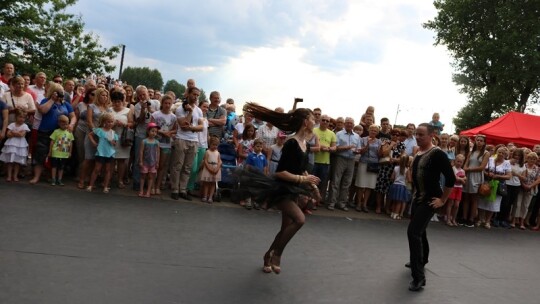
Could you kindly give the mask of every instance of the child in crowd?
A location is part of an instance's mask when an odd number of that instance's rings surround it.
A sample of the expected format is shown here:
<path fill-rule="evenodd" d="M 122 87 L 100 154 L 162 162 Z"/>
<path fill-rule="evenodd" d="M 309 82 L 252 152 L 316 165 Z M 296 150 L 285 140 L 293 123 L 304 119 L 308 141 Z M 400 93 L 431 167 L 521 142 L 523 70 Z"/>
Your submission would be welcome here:
<path fill-rule="evenodd" d="M 432 116 L 432 120 L 429 124 L 435 127 L 435 132 L 438 134 L 436 135 L 440 135 L 445 125 L 441 122 L 440 121 L 440 117 L 439 113 L 434 113 Z"/>
<path fill-rule="evenodd" d="M 216 136 L 211 136 L 209 140 L 209 147 L 204 155 L 200 180 L 202 184 L 201 195 L 201 201 L 206 202 L 210 204 L 213 202 L 213 197 L 216 187 L 217 182 L 221 181 L 221 167 L 222 163 L 219 151 L 217 150 L 220 140 Z"/>
<path fill-rule="evenodd" d="M 109 193 L 110 189 L 109 185 L 111 177 L 112 163 L 114 161 L 115 149 L 118 139 L 118 135 L 113 131 L 114 121 L 114 115 L 111 113 L 104 113 L 100 118 L 99 128 L 93 128 L 93 131 L 88 134 L 89 139 L 92 144 L 97 147 L 96 153 L 94 170 L 92 172 L 89 185 L 86 189 L 88 192 L 92 192 L 95 182 L 103 167 L 105 168 L 104 185 L 103 193 Z"/>
<path fill-rule="evenodd" d="M 249 154 L 245 162 L 246 167 L 250 167 L 254 169 L 258 170 L 262 172 L 266 175 L 268 175 L 267 158 L 262 152 L 264 145 L 264 141 L 258 138 L 253 141 L 253 152 L 249 153 Z M 246 209 L 251 210 L 249 209 L 254 208 L 257 210 L 261 209 L 257 201 L 252 203 L 250 197 L 246 202 Z"/>
<path fill-rule="evenodd" d="M 395 166 L 391 176 L 393 183 L 390 187 L 388 197 L 392 202 L 392 209 L 390 217 L 397 220 L 402 219 L 401 214 L 402 214 L 406 204 L 410 199 L 410 195 L 409 191 L 406 186 L 407 178 L 409 176 L 408 172 L 409 162 L 409 156 L 405 154 L 400 156 L 399 163 L 397 166 Z"/>
<path fill-rule="evenodd" d="M 156 139 L 159 130 L 159 126 L 157 124 L 150 122 L 147 127 L 147 137 L 142 140 L 140 151 L 138 157 L 141 175 L 140 180 L 140 186 L 139 197 L 150 197 L 154 185 L 154 181 L 159 167 L 160 159 L 160 154 L 159 143 Z M 145 195 L 144 191 L 144 186 L 147 179 L 147 191 Z"/>
<path fill-rule="evenodd" d="M 176 115 L 171 112 L 173 102 L 172 97 L 168 95 L 163 95 L 161 102 L 161 107 L 160 111 L 154 112 L 152 115 L 152 122 L 156 123 L 159 128 L 157 138 L 159 142 L 160 152 L 160 160 L 154 189 L 151 190 L 151 194 L 161 195 L 161 188 L 163 185 L 163 181 L 168 169 L 171 153 L 171 142 L 175 135 L 177 127 L 176 120 Z"/>
<path fill-rule="evenodd" d="M 272 145 L 268 152 L 267 159 L 271 159 L 270 160 L 268 167 L 268 171 L 269 175 L 271 175 L 275 174 L 277 167 L 279 161 L 281 157 L 281 151 L 286 138 L 286 134 L 284 132 L 280 131 L 278 134 L 276 142 L 277 143 Z"/>
<path fill-rule="evenodd" d="M 53 186 L 57 185 L 64 186 L 62 180 L 64 167 L 71 156 L 74 137 L 72 133 L 68 130 L 69 118 L 64 115 L 59 115 L 58 122 L 59 128 L 54 131 L 50 136 L 51 140 L 48 157 L 49 157 L 52 169 L 51 172 L 51 185 Z"/>
<path fill-rule="evenodd" d="M 18 177 L 20 165 L 26 166 L 28 154 L 28 144 L 25 137 L 30 130 L 25 123 L 27 115 L 25 111 L 21 109 L 15 109 L 15 122 L 8 124 L 6 135 L 7 139 L 1 151 L 0 160 L 7 164 L 7 176 L 6 181 L 9 182 L 13 181 L 18 182 Z"/>
<path fill-rule="evenodd" d="M 244 129 L 242 134 L 242 138 L 238 145 L 238 163 L 242 165 L 248 156 L 253 150 L 253 143 L 255 139 L 255 137 L 256 131 L 254 125 L 249 123 L 244 125 Z"/>
<path fill-rule="evenodd" d="M 449 226 L 458 226 L 456 219 L 462 195 L 463 186 L 466 182 L 467 178 L 464 170 L 462 167 L 465 161 L 464 155 L 460 154 L 455 157 L 454 163 L 453 170 L 456 177 L 456 181 L 447 202 L 446 207 L 446 224 Z"/>

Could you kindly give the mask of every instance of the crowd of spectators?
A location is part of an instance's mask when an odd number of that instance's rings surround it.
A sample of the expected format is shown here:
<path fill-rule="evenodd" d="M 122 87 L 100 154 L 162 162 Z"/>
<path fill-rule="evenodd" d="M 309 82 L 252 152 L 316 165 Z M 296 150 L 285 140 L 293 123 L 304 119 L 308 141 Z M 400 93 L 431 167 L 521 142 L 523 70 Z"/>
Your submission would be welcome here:
<path fill-rule="evenodd" d="M 169 191 L 172 199 L 192 200 L 202 185 L 200 197 L 203 202 L 213 203 L 217 185 L 242 193 L 242 185 L 223 183 L 230 172 L 225 167 L 251 167 L 272 176 L 281 156 L 281 149 L 288 136 L 273 125 L 238 112 L 231 97 L 223 103 L 219 91 L 210 92 L 209 101 L 199 101 L 200 92 L 193 79 L 188 79 L 184 96 L 145 87 L 128 85 L 105 77 L 94 77 L 82 81 L 63 78 L 56 74 L 49 83 L 45 73 L 17 75 L 13 64 L 5 63 L 0 80 L 0 141 L 2 169 L 6 182 L 16 182 L 27 174 L 31 184 L 39 183 L 46 174 L 50 186 L 64 186 L 64 176 L 72 177 L 80 189 L 92 192 L 100 188 L 105 194 L 113 187 L 123 189 L 129 186 L 143 198 Z M 307 142 L 309 149 L 309 171 L 321 179 L 319 186 L 321 201 L 312 200 L 302 203 L 303 211 L 309 214 L 321 207 L 338 212 L 347 212 L 351 209 L 358 212 L 384 214 L 398 220 L 408 215 L 408 205 L 412 192 L 409 166 L 416 152 L 415 124 L 409 123 L 404 128 L 392 127 L 388 119 L 383 117 L 376 125 L 375 107 L 369 106 L 358 121 L 351 117 L 331 117 L 318 108 L 312 109 L 316 125 Z M 487 145 L 485 136 L 468 137 L 445 133 L 439 114 L 434 113 L 430 124 L 437 129 L 436 146 L 446 152 L 454 167 L 457 181 L 450 199 L 434 218 L 450 226 L 479 227 L 500 227 L 539 230 L 537 197 L 540 174 L 538 159 L 540 144 L 532 149 L 517 147 L 511 143 L 495 146 Z M 265 208 L 265 202 L 252 202 L 248 193 L 235 200 L 247 209 Z M 233 160 L 223 158 L 219 151 L 231 151 Z M 491 193 L 482 193 L 483 184 L 491 184 Z"/>

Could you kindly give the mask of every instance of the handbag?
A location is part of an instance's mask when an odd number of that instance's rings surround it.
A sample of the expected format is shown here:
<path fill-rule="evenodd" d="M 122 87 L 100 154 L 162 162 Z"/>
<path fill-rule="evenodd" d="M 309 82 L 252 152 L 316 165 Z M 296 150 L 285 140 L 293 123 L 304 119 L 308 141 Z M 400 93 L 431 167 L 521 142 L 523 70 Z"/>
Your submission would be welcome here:
<path fill-rule="evenodd" d="M 121 137 L 121 145 L 125 147 L 127 147 L 133 145 L 134 135 L 134 130 L 129 128 L 125 127 L 122 132 Z"/>
<path fill-rule="evenodd" d="M 380 164 L 378 163 L 367 163 L 367 167 L 366 168 L 367 172 L 378 173 L 380 168 Z"/>
<path fill-rule="evenodd" d="M 494 179 L 493 179 L 489 181 L 490 187 L 490 195 L 484 198 L 489 202 L 494 202 L 496 201 L 497 191 L 499 183 L 499 181 Z"/>
<path fill-rule="evenodd" d="M 488 197 L 491 193 L 491 187 L 489 182 L 484 182 L 479 186 L 478 190 L 478 194 L 484 197 Z"/>
<path fill-rule="evenodd" d="M 505 182 L 499 182 L 497 190 L 497 195 L 502 196 L 504 197 L 508 195 L 507 187 Z"/>

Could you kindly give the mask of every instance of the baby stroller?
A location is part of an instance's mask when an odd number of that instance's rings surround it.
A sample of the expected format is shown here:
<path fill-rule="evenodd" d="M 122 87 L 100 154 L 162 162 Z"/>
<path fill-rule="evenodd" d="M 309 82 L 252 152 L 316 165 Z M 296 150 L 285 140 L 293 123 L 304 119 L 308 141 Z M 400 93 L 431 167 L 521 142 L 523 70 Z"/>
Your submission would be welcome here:
<path fill-rule="evenodd" d="M 229 194 L 233 200 L 233 193 L 238 187 L 233 174 L 237 167 L 236 164 L 237 155 L 236 150 L 233 143 L 222 142 L 218 146 L 218 150 L 220 154 L 220 158 L 222 162 L 221 175 L 221 181 L 216 184 L 216 190 L 215 201 L 221 201 L 222 194 L 225 192 L 229 193 Z"/>

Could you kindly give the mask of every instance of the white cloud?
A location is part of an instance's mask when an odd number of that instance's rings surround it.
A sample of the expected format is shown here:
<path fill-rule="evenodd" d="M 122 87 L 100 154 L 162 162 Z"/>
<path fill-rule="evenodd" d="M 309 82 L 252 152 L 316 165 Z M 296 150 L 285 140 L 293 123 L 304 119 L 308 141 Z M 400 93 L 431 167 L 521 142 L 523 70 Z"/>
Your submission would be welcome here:
<path fill-rule="evenodd" d="M 289 109 L 295 97 L 304 97 L 304 106 L 312 108 L 319 107 L 332 116 L 351 116 L 357 122 L 369 104 L 376 107 L 376 118 L 387 117 L 394 123 L 399 104 L 400 111 L 397 118 L 397 124 L 418 123 L 430 120 L 432 112 L 440 112 L 442 121 L 450 127 L 451 119 L 466 100 L 457 90 L 451 81 L 451 69 L 448 63 L 448 58 L 442 48 L 434 48 L 430 45 L 421 45 L 397 39 L 387 41 L 381 61 L 375 64 L 362 62 L 351 63 L 349 67 L 337 73 L 323 72 L 319 67 L 306 63 L 303 59 L 307 51 L 291 41 L 284 42 L 282 46 L 274 48 L 256 48 L 248 50 L 222 67 L 219 71 L 221 81 L 217 82 L 223 97 L 232 97 L 240 104 L 246 101 L 256 101 L 271 108 L 281 106 Z"/>
<path fill-rule="evenodd" d="M 205 91 L 219 90 L 224 98 L 232 97 L 238 102 L 257 101 L 272 108 L 277 106 L 290 107 L 295 97 L 304 97 L 306 107 L 320 107 L 331 116 L 351 116 L 357 121 L 368 105 L 376 106 L 376 118 L 388 117 L 393 124 L 399 104 L 397 124 L 416 123 L 430 120 L 433 111 L 440 112 L 442 121 L 450 127 L 452 118 L 465 103 L 466 98 L 459 94 L 451 79 L 452 69 L 449 63 L 451 59 L 442 47 L 435 48 L 429 34 L 421 25 L 437 14 L 431 1 L 405 0 L 362 0 L 345 2 L 324 0 L 291 2 L 235 0 L 225 3 L 216 0 L 202 3 L 195 12 L 201 22 L 195 25 L 178 22 L 178 26 L 203 28 L 199 41 L 210 49 L 200 50 L 220 58 L 224 50 L 235 50 L 229 58 L 220 63 L 206 62 L 190 65 L 189 54 L 182 53 L 184 38 L 177 32 L 167 33 L 170 45 L 154 45 L 151 40 L 127 47 L 124 66 L 147 66 L 161 70 L 164 80 L 175 79 L 183 84 L 187 78 L 194 78 Z M 225 26 L 235 34 L 234 29 L 245 34 L 245 28 L 266 29 L 256 35 L 270 35 L 255 45 L 250 41 L 243 41 L 241 35 L 230 41 L 219 30 Z M 159 56 L 165 47 L 178 50 L 178 61 L 166 62 Z M 182 2 L 169 2 L 167 12 L 185 12 L 189 4 Z M 125 32 L 123 27 L 139 17 L 131 15 L 129 20 L 120 20 L 113 27 Z M 144 12 L 146 22 L 152 23 L 152 18 L 161 18 Z M 108 32 L 101 38 L 108 43 L 113 40 Z M 346 62 L 345 66 L 326 66 L 332 62 Z M 354 54 L 360 50 L 367 54 Z M 136 0 L 141 6 L 144 1 Z M 365 45 L 367 50 L 359 48 Z"/>

